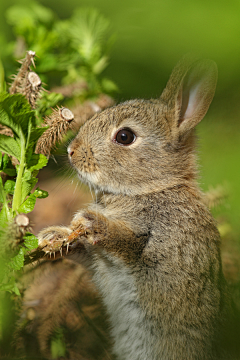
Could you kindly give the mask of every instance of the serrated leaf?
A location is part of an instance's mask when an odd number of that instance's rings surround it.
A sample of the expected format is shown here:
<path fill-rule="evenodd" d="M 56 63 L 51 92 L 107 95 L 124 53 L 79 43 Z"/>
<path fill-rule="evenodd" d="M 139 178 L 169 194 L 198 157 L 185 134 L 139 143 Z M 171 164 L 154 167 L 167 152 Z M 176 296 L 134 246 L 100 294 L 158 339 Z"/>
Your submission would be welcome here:
<path fill-rule="evenodd" d="M 11 180 L 7 180 L 4 185 L 4 187 L 5 193 L 10 194 L 12 195 L 14 192 L 15 185 L 15 181 Z"/>
<path fill-rule="evenodd" d="M 13 138 L 9 136 L 2 134 L 0 134 L 0 151 L 1 151 L 8 154 L 9 155 L 13 156 L 19 160 L 20 160 L 21 154 L 21 150 L 19 145 L 17 141 Z"/>
<path fill-rule="evenodd" d="M 21 212 L 26 214 L 32 211 L 34 208 L 36 202 L 36 198 L 38 198 L 33 194 L 31 194 L 21 205 L 17 210 L 19 211 L 17 212 Z"/>
<path fill-rule="evenodd" d="M 28 164 L 29 171 L 33 172 L 35 170 L 39 170 L 43 168 L 43 167 L 47 165 L 48 161 L 47 157 L 42 154 L 33 154 L 31 159 Z"/>
<path fill-rule="evenodd" d="M 22 184 L 22 202 L 24 201 L 26 197 L 30 194 L 31 191 L 34 187 L 38 181 L 38 179 L 34 177 L 33 176 L 30 180 L 26 181 L 25 180 Z"/>
<path fill-rule="evenodd" d="M 0 123 L 12 129 L 12 130 L 20 139 L 22 135 L 27 139 L 29 123 L 30 121 L 34 127 L 36 125 L 36 121 L 34 112 L 31 108 L 28 102 L 25 97 L 21 94 L 16 94 L 12 95 L 8 94 L 0 94 Z"/>
<path fill-rule="evenodd" d="M 2 163 L 0 167 L 0 169 L 8 175 L 11 176 L 15 176 L 16 174 L 16 169 L 12 164 L 11 159 L 9 155 L 5 153 L 2 159 Z M 0 154 L 2 155 L 1 152 Z"/>
<path fill-rule="evenodd" d="M 6 112 L 4 107 L 3 105 L 6 99 L 10 96 L 9 94 L 1 93 L 0 96 L 0 123 L 5 126 L 9 127 L 13 132 L 15 135 L 20 136 L 21 130 L 19 124 L 18 124 L 13 121 L 11 116 Z"/>
<path fill-rule="evenodd" d="M 21 247 L 18 254 L 13 258 L 9 264 L 12 269 L 16 270 L 20 270 L 24 265 L 24 258 L 25 252 L 23 248 Z"/>
<path fill-rule="evenodd" d="M 24 237 L 24 244 L 27 248 L 29 250 L 33 250 L 37 248 L 38 246 L 38 240 L 36 236 L 30 233 L 27 233 Z"/>

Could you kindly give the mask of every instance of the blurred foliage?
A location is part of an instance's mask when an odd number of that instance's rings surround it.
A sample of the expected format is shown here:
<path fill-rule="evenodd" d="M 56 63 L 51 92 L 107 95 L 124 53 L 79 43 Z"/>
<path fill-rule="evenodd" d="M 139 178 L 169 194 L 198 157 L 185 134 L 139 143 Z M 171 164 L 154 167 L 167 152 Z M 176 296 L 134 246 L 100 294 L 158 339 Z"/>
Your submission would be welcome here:
<path fill-rule="evenodd" d="M 6 14 L 6 21 L 12 27 L 16 40 L 12 41 L 7 44 L 7 40 L 2 36 L 2 41 L 5 45 L 1 55 L 7 70 L 7 77 L 15 71 L 15 67 L 14 58 L 20 59 L 25 56 L 25 52 L 30 49 L 36 53 L 38 57 L 38 73 L 42 80 L 48 83 L 49 87 L 59 84 L 60 79 L 62 84 L 70 84 L 80 82 L 86 84 L 79 91 L 74 93 L 78 100 L 83 101 L 88 98 L 95 97 L 102 93 L 111 94 L 117 91 L 117 86 L 109 79 L 101 76 L 101 74 L 108 64 L 109 56 L 109 51 L 113 43 L 114 37 L 108 36 L 109 30 L 109 21 L 95 9 L 87 8 L 79 8 L 74 10 L 73 16 L 66 20 L 59 20 L 53 11 L 33 1 L 21 5 L 17 4 L 7 9 Z"/>
<path fill-rule="evenodd" d="M 55 332 L 55 333 L 51 340 L 51 351 L 52 357 L 53 359 L 57 359 L 60 357 L 64 357 L 66 354 L 66 348 L 64 335 L 63 330 L 62 328 L 58 328 Z"/>

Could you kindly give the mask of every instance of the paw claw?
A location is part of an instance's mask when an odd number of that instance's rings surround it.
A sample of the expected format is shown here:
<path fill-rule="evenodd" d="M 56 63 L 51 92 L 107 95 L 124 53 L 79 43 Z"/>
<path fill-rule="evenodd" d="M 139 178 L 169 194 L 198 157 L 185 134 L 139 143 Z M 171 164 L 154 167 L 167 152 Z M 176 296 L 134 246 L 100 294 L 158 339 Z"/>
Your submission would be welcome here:
<path fill-rule="evenodd" d="M 51 259 L 52 252 L 54 256 L 55 259 L 55 252 L 60 252 L 60 253 L 62 257 L 62 247 L 64 246 L 68 239 L 68 237 L 71 232 L 70 228 L 64 227 L 50 227 L 41 231 L 38 236 L 39 244 L 39 248 L 43 250 L 47 255 L 48 253 Z"/>

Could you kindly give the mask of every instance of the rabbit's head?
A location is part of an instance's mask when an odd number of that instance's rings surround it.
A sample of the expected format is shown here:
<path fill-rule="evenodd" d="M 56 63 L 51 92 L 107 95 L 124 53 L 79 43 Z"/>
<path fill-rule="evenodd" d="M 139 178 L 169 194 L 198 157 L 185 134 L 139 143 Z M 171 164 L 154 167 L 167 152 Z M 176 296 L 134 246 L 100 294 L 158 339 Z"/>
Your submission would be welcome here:
<path fill-rule="evenodd" d="M 107 109 L 96 115 L 83 125 L 78 134 L 68 148 L 69 157 L 73 166 L 77 169 L 80 179 L 103 191 L 117 194 L 140 195 L 191 182 L 195 177 L 194 141 L 193 130 L 205 115 L 212 100 L 214 94 L 217 78 L 217 69 L 215 63 L 209 60 L 192 62 L 183 59 L 175 68 L 168 83 L 160 98 L 156 100 L 131 100 Z"/>

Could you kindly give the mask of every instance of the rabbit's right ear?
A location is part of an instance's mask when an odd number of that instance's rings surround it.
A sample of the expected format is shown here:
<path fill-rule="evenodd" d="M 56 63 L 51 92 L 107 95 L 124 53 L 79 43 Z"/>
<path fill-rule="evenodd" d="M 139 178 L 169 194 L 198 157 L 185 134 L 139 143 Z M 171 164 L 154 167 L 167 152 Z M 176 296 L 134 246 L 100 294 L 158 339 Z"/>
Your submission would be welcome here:
<path fill-rule="evenodd" d="M 174 69 L 165 89 L 162 94 L 160 99 L 167 105 L 167 119 L 170 123 L 172 133 L 174 137 L 181 138 L 186 136 L 202 119 L 205 115 L 210 105 L 214 95 L 217 81 L 217 66 L 213 61 L 209 60 L 195 61 L 193 62 L 183 59 Z"/>

